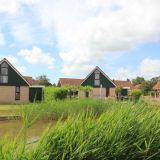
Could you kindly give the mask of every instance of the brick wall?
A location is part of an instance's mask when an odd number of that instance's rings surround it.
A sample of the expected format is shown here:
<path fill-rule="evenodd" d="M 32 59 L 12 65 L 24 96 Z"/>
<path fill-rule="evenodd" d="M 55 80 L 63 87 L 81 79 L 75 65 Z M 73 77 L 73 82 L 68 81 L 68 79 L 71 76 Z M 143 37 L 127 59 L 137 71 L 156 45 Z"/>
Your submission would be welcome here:
<path fill-rule="evenodd" d="M 0 102 L 1 104 L 6 103 L 25 103 L 29 102 L 29 88 L 28 86 L 20 87 L 20 100 L 17 100 L 16 102 L 15 97 L 15 86 L 0 86 Z"/>

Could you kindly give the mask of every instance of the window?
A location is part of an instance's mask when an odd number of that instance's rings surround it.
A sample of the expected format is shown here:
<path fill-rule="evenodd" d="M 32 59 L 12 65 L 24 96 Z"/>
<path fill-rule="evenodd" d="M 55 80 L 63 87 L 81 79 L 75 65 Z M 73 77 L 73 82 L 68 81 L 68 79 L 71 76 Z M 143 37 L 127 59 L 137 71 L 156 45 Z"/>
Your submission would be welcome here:
<path fill-rule="evenodd" d="M 8 65 L 5 61 L 4 63 L 2 63 L 0 67 L 1 67 L 0 70 L 0 83 L 8 83 Z"/>
<path fill-rule="evenodd" d="M 8 83 L 8 76 L 0 76 L 0 83 Z"/>
<path fill-rule="evenodd" d="M 8 68 L 8 64 L 5 62 L 4 61 L 1 65 L 1 67 L 6 68 Z"/>
<path fill-rule="evenodd" d="M 95 73 L 95 79 L 99 79 L 98 80 L 100 79 L 100 74 L 99 73 Z"/>
<path fill-rule="evenodd" d="M 20 87 L 18 86 L 16 86 L 15 91 L 15 100 L 20 100 Z"/>
<path fill-rule="evenodd" d="M 96 86 L 100 86 L 100 73 L 97 69 L 94 74 L 95 74 L 94 85 Z"/>
<path fill-rule="evenodd" d="M 94 80 L 94 85 L 96 86 L 100 86 L 100 80 Z"/>
<path fill-rule="evenodd" d="M 8 68 L 1 68 L 1 75 L 8 75 Z"/>

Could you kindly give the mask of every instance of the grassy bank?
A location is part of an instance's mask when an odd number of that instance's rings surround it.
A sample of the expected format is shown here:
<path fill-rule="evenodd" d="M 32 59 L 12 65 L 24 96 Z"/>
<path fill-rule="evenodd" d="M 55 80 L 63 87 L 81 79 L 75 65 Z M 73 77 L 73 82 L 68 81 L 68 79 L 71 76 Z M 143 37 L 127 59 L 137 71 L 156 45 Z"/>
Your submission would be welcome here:
<path fill-rule="evenodd" d="M 0 139 L 0 160 L 20 160 L 24 159 L 31 160 L 93 160 L 122 160 L 126 159 L 133 160 L 141 160 L 146 159 L 155 160 L 159 160 L 160 154 L 160 108 L 157 106 L 141 103 L 134 104 L 131 102 L 121 102 L 93 100 L 80 100 L 76 101 L 65 101 L 48 103 L 51 105 L 41 104 L 41 110 L 35 103 L 32 111 L 27 106 L 23 115 L 24 125 L 21 131 L 22 137 L 21 141 L 18 136 L 14 139 Z M 31 126 L 34 121 L 34 118 L 36 114 L 43 118 L 46 115 L 54 112 L 59 120 L 54 127 L 46 130 L 38 143 L 26 144 L 27 140 L 26 139 L 27 134 L 26 130 Z M 65 114 L 67 115 L 65 121 L 58 118 Z"/>

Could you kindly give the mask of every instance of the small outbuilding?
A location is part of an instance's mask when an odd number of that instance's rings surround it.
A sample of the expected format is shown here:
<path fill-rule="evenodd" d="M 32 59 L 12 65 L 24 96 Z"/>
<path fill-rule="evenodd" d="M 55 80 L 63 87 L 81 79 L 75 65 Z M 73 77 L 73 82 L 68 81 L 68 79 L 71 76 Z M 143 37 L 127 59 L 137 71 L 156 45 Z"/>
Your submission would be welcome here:
<path fill-rule="evenodd" d="M 160 98 L 160 81 L 159 81 L 154 85 L 153 89 L 154 93 L 154 97 L 156 98 Z"/>
<path fill-rule="evenodd" d="M 44 100 L 44 86 L 30 86 L 29 89 L 29 101 L 32 102 L 40 102 Z"/>

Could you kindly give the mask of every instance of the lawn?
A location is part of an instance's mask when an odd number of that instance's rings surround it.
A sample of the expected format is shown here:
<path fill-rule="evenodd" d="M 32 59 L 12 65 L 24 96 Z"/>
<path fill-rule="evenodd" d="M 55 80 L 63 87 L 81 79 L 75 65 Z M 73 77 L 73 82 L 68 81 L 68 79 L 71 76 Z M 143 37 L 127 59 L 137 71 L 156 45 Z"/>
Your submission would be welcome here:
<path fill-rule="evenodd" d="M 19 115 L 19 113 L 21 105 L 0 105 L 0 116 L 6 116 L 15 115 Z"/>

